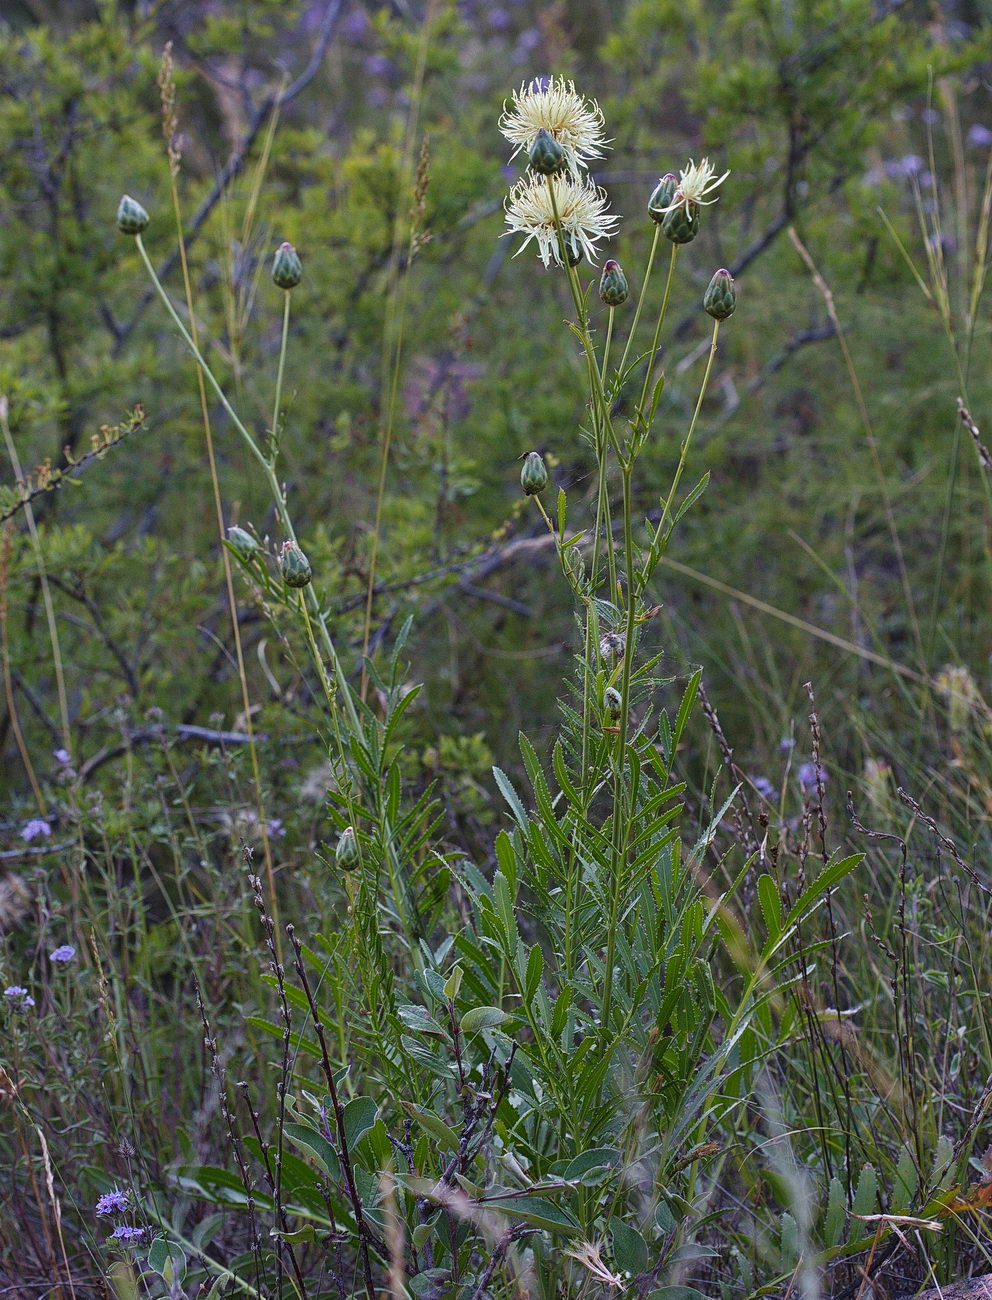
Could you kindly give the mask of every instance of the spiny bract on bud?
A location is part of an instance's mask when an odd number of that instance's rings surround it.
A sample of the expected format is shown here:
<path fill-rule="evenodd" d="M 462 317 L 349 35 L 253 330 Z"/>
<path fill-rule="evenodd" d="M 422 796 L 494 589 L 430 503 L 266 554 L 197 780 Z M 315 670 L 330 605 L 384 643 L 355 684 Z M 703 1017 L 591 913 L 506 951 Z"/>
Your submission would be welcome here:
<path fill-rule="evenodd" d="M 116 218 L 118 229 L 123 233 L 129 235 L 138 235 L 146 229 L 150 220 L 149 215 L 142 205 L 128 195 L 124 195 L 120 201 Z"/>
<path fill-rule="evenodd" d="M 548 483 L 548 473 L 543 460 L 539 453 L 535 451 L 531 451 L 526 455 L 521 472 L 520 480 L 523 491 L 528 495 L 535 495 L 541 493 L 546 487 Z"/>
<path fill-rule="evenodd" d="M 342 832 L 338 840 L 335 853 L 335 859 L 338 866 L 344 870 L 349 871 L 355 870 L 360 864 L 360 848 L 354 828 L 348 825 Z"/>
<path fill-rule="evenodd" d="M 296 542 L 288 541 L 283 544 L 279 559 L 279 564 L 281 576 L 287 585 L 294 588 L 302 588 L 310 583 L 312 576 L 312 571 L 310 563 Z"/>
<path fill-rule="evenodd" d="M 290 290 L 298 285 L 302 277 L 302 268 L 300 259 L 293 245 L 285 241 L 276 251 L 274 258 L 272 270 L 272 279 L 277 286 L 285 290 Z"/>
<path fill-rule="evenodd" d="M 668 211 L 662 219 L 662 232 L 672 242 L 679 245 L 686 244 L 694 240 L 699 232 L 700 226 L 699 212 L 695 209 L 690 215 L 683 205 Z"/>
<path fill-rule="evenodd" d="M 228 530 L 227 539 L 231 548 L 239 559 L 244 562 L 250 561 L 253 555 L 261 549 L 260 545 L 256 538 L 246 531 L 238 526 L 231 526 Z"/>
<path fill-rule="evenodd" d="M 550 175 L 560 170 L 564 163 L 565 157 L 563 148 L 550 132 L 542 127 L 538 132 L 528 152 L 530 169 L 543 175 Z"/>
<path fill-rule="evenodd" d="M 736 306 L 736 290 L 734 280 L 728 270 L 721 268 L 713 276 L 703 298 L 704 309 L 710 316 L 719 321 L 727 319 L 734 313 Z"/>
<path fill-rule="evenodd" d="M 603 700 L 606 711 L 613 720 L 619 717 L 622 707 L 622 698 L 620 692 L 613 686 L 605 688 L 603 695 Z"/>
<path fill-rule="evenodd" d="M 666 211 L 673 201 L 678 182 L 677 176 L 670 172 L 661 177 L 648 202 L 648 211 L 653 220 L 657 223 L 663 222 Z"/>
<path fill-rule="evenodd" d="M 616 307 L 622 305 L 627 299 L 629 292 L 628 282 L 621 267 L 616 260 L 610 259 L 604 265 L 599 288 L 601 300 L 610 307 Z"/>

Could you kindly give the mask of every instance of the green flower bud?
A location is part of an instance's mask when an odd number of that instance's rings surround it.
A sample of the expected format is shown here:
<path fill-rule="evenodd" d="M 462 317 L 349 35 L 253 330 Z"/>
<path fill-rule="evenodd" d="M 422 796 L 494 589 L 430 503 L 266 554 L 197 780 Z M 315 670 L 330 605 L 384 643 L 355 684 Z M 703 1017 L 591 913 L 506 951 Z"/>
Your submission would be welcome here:
<path fill-rule="evenodd" d="M 629 293 L 628 282 L 618 262 L 610 258 L 604 265 L 599 288 L 601 300 L 610 307 L 616 307 L 622 305 L 626 300 Z"/>
<path fill-rule="evenodd" d="M 545 175 L 550 175 L 560 170 L 564 161 L 564 152 L 561 146 L 551 133 L 542 127 L 538 132 L 528 154 L 530 167 L 535 172 Z"/>
<path fill-rule="evenodd" d="M 133 236 L 142 233 L 148 226 L 150 219 L 148 213 L 141 204 L 128 195 L 124 195 L 120 201 L 116 217 L 118 228 L 122 233 Z"/>
<path fill-rule="evenodd" d="M 678 182 L 678 177 L 674 173 L 668 172 L 660 179 L 648 202 L 648 211 L 653 220 L 657 223 L 663 222 L 666 210 L 673 201 Z"/>
<path fill-rule="evenodd" d="M 337 843 L 335 854 L 336 865 L 346 871 L 353 871 L 359 867 L 361 859 L 360 848 L 354 828 L 349 826 L 342 831 Z"/>
<path fill-rule="evenodd" d="M 289 290 L 297 286 L 302 278 L 302 268 L 300 259 L 293 245 L 285 241 L 277 249 L 274 258 L 272 270 L 272 279 L 279 288 Z"/>
<path fill-rule="evenodd" d="M 523 491 L 528 495 L 535 495 L 541 493 L 546 487 L 548 483 L 548 475 L 546 467 L 540 454 L 534 450 L 526 454 L 521 472 L 520 480 Z"/>
<path fill-rule="evenodd" d="M 227 541 L 239 560 L 247 563 L 261 548 L 257 539 L 245 530 L 237 526 L 231 526 L 228 530 Z"/>
<path fill-rule="evenodd" d="M 288 586 L 295 588 L 302 588 L 310 583 L 312 576 L 312 571 L 310 563 L 300 548 L 295 542 L 287 541 L 283 545 L 279 558 L 279 565 L 282 578 Z"/>
<path fill-rule="evenodd" d="M 581 245 L 572 233 L 564 233 L 565 255 L 568 265 L 573 267 L 578 265 L 583 259 L 583 250 Z"/>
<path fill-rule="evenodd" d="M 710 316 L 719 321 L 727 319 L 734 313 L 736 306 L 736 292 L 734 280 L 728 270 L 721 268 L 713 276 L 703 298 L 704 309 Z"/>
<path fill-rule="evenodd" d="M 687 213 L 685 205 L 681 204 L 664 215 L 662 223 L 662 232 L 672 242 L 679 245 L 687 244 L 696 238 L 700 228 L 699 211 L 694 205 L 691 214 Z"/>
<path fill-rule="evenodd" d="M 614 720 L 619 717 L 622 707 L 622 698 L 620 692 L 613 686 L 605 688 L 603 696 L 604 707 L 610 718 Z"/>

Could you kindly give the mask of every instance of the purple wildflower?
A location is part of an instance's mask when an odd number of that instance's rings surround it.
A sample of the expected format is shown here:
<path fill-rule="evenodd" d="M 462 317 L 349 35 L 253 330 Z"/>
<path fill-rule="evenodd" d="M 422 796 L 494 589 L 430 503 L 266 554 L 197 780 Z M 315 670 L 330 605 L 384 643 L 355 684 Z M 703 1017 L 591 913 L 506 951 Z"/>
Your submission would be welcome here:
<path fill-rule="evenodd" d="M 967 135 L 967 143 L 972 147 L 976 148 L 987 147 L 992 144 L 992 130 L 982 124 L 976 123 L 969 128 Z"/>
<path fill-rule="evenodd" d="M 130 1196 L 126 1190 L 116 1188 L 111 1191 L 100 1196 L 96 1204 L 95 1211 L 98 1216 L 107 1216 L 126 1213 L 130 1208 Z"/>
<path fill-rule="evenodd" d="M 62 766 L 69 766 L 71 763 L 71 756 L 68 750 L 61 748 L 54 752 L 55 760 Z"/>
<path fill-rule="evenodd" d="M 771 802 L 775 801 L 778 796 L 775 788 L 771 781 L 764 775 L 757 775 L 752 778 L 752 783 L 756 792 L 763 798 Z"/>
<path fill-rule="evenodd" d="M 61 945 L 51 952 L 50 959 L 53 963 L 64 964 L 72 962 L 76 956 L 77 949 L 72 945 L 66 944 Z"/>
<path fill-rule="evenodd" d="M 4 991 L 4 997 L 17 1009 L 32 1007 L 35 1005 L 35 1001 L 26 988 L 22 986 L 14 985 L 7 987 Z"/>
<path fill-rule="evenodd" d="M 21 833 L 22 837 L 27 843 L 39 837 L 47 838 L 52 834 L 52 828 L 48 821 L 40 818 L 28 821 L 25 825 Z"/>
<path fill-rule="evenodd" d="M 144 1237 L 148 1230 L 145 1226 L 141 1226 L 119 1225 L 111 1234 L 111 1238 L 127 1242 L 132 1242 L 140 1240 Z"/>
<path fill-rule="evenodd" d="M 809 762 L 805 762 L 799 767 L 797 775 L 800 785 L 804 790 L 816 788 L 817 784 L 826 785 L 827 781 L 827 776 L 821 766 L 818 771 L 816 764 Z"/>
<path fill-rule="evenodd" d="M 268 834 L 271 839 L 279 839 L 285 837 L 286 833 L 282 819 L 274 818 L 268 822 Z"/>

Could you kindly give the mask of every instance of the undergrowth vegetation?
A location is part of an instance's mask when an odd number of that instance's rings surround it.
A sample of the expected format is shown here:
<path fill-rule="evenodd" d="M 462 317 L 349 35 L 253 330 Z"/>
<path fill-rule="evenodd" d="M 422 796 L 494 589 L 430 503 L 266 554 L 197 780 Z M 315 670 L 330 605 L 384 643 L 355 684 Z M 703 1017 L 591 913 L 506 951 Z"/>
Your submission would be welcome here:
<path fill-rule="evenodd" d="M 988 16 L 952 6 L 628 0 L 607 5 L 317 4 L 36 6 L 27 0 L 0 14 L 0 336 L 0 652 L 5 810 L 0 847 L 0 1285 L 11 1297 L 510 1298 L 908 1297 L 992 1270 L 990 745 L 987 622 L 991 570 L 987 276 L 992 198 Z"/>

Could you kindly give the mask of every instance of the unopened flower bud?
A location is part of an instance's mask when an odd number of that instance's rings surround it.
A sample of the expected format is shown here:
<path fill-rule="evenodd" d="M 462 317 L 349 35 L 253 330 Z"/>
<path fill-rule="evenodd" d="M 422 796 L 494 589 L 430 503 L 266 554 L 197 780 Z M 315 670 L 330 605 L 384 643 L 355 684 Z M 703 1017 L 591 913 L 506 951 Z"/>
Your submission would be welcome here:
<path fill-rule="evenodd" d="M 261 548 L 259 542 L 247 531 L 237 526 L 231 526 L 228 530 L 227 541 L 239 560 L 247 563 Z"/>
<path fill-rule="evenodd" d="M 338 840 L 335 852 L 336 865 L 346 871 L 355 870 L 360 864 L 361 857 L 360 848 L 354 828 L 348 825 L 341 833 Z"/>
<path fill-rule="evenodd" d="M 548 483 L 548 474 L 543 459 L 537 451 L 531 451 L 526 455 L 521 472 L 520 480 L 523 491 L 528 495 L 535 495 L 541 493 L 546 487 Z"/>
<path fill-rule="evenodd" d="M 691 213 L 686 211 L 686 204 L 680 204 L 665 215 L 662 221 L 662 230 L 665 236 L 672 242 L 678 245 L 686 244 L 694 240 L 699 232 L 700 224 L 698 208 L 693 207 Z"/>
<path fill-rule="evenodd" d="M 603 696 L 603 700 L 606 711 L 612 720 L 619 717 L 622 707 L 622 698 L 620 692 L 613 686 L 605 688 Z"/>
<path fill-rule="evenodd" d="M 528 155 L 530 166 L 532 170 L 543 175 L 550 175 L 560 170 L 564 161 L 564 151 L 559 143 L 550 132 L 543 128 L 538 131 Z"/>
<path fill-rule="evenodd" d="M 302 277 L 302 268 L 300 259 L 293 245 L 285 241 L 277 249 L 274 258 L 272 270 L 272 277 L 275 284 L 281 289 L 290 290 L 298 285 Z"/>
<path fill-rule="evenodd" d="M 134 236 L 143 232 L 148 226 L 150 219 L 147 212 L 141 204 L 128 195 L 124 195 L 120 201 L 116 217 L 118 228 L 122 233 Z"/>
<path fill-rule="evenodd" d="M 728 270 L 721 268 L 713 276 L 703 298 L 704 309 L 710 316 L 719 321 L 727 319 L 734 313 L 736 306 L 736 292 L 734 280 Z"/>
<path fill-rule="evenodd" d="M 604 265 L 599 288 L 601 300 L 608 306 L 617 307 L 623 304 L 627 299 L 629 292 L 628 282 L 620 265 L 617 261 L 610 259 Z"/>
<path fill-rule="evenodd" d="M 283 545 L 279 558 L 279 564 L 281 576 L 287 585 L 294 588 L 302 588 L 310 583 L 312 576 L 311 565 L 297 543 L 288 540 Z"/>
<path fill-rule="evenodd" d="M 674 173 L 668 172 L 660 179 L 648 202 L 648 211 L 653 220 L 657 223 L 663 222 L 667 209 L 673 201 L 678 182 L 678 177 Z"/>

